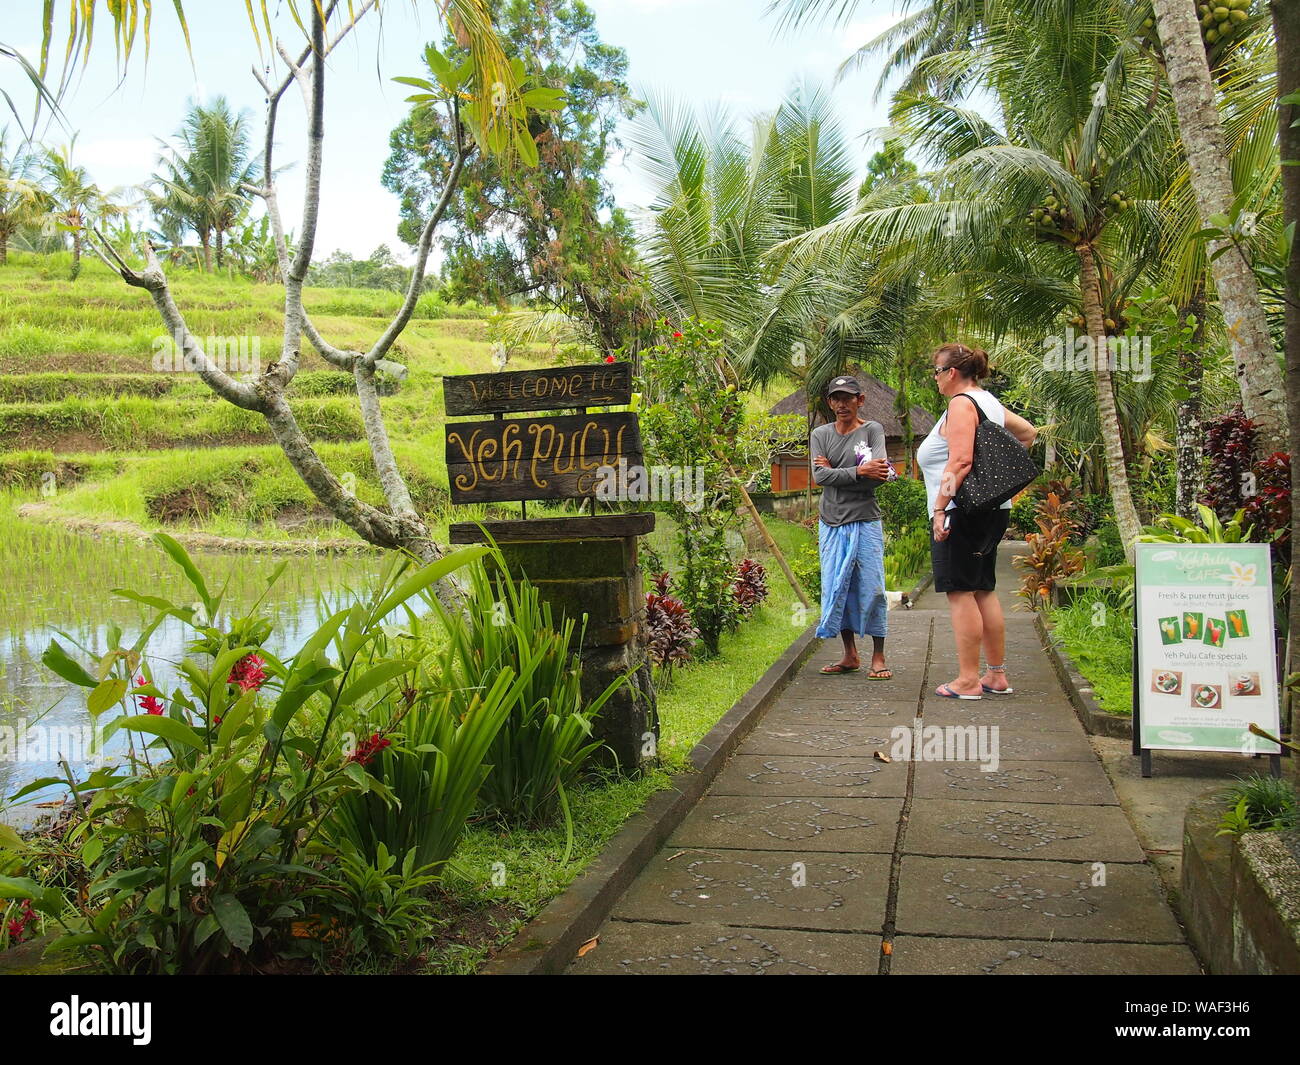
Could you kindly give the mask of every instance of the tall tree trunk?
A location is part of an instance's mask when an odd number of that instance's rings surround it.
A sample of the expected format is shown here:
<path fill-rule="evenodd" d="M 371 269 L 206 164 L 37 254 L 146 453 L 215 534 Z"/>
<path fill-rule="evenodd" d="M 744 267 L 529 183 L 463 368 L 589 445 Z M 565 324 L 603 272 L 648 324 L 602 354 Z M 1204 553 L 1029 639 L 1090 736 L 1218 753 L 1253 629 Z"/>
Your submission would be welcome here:
<path fill-rule="evenodd" d="M 1096 256 L 1092 245 L 1083 242 L 1075 248 L 1080 264 L 1080 284 L 1084 316 L 1093 345 L 1095 382 L 1098 400 L 1098 414 L 1107 471 L 1117 524 L 1127 558 L 1132 561 L 1141 526 L 1133 500 L 1124 454 L 1112 377 L 1109 368 L 1100 285 Z"/>
<path fill-rule="evenodd" d="M 1195 315 L 1196 324 L 1187 345 L 1178 355 L 1180 380 L 1188 395 L 1177 403 L 1175 418 L 1176 492 L 1175 513 L 1189 520 L 1196 520 L 1196 505 L 1203 492 L 1203 436 L 1202 415 L 1203 355 L 1201 349 L 1204 339 L 1205 301 L 1204 283 L 1199 282 L 1187 302 L 1179 311 L 1179 324 L 1184 323 L 1189 315 Z"/>
<path fill-rule="evenodd" d="M 1296 464 L 1300 451 L 1300 308 L 1293 301 L 1300 300 L 1300 256 L 1293 248 L 1286 270 L 1286 290 L 1288 298 L 1285 311 L 1286 380 L 1290 423 L 1290 452 L 1292 459 L 1292 488 L 1297 482 Z M 1300 6 L 1293 0 L 1274 0 L 1272 7 L 1277 56 L 1277 87 L 1280 98 L 1300 91 Z M 1292 588 L 1290 595 L 1289 630 L 1291 637 L 1291 655 L 1285 673 L 1300 672 L 1300 593 L 1297 589 L 1300 576 L 1300 506 L 1292 506 L 1291 562 Z M 1288 104 L 1280 107 L 1278 127 L 1280 158 L 1284 161 L 1300 160 L 1300 129 L 1293 128 L 1293 123 L 1300 119 L 1300 107 Z M 1300 219 L 1300 165 L 1282 165 L 1283 222 L 1294 226 Z M 1294 734 L 1294 705 L 1292 701 L 1291 729 Z"/>
<path fill-rule="evenodd" d="M 216 257 L 216 264 L 218 269 L 223 268 L 223 252 L 224 248 L 223 233 L 222 229 L 217 229 L 215 235 Z"/>
<path fill-rule="evenodd" d="M 81 269 L 81 262 L 82 240 L 80 230 L 74 230 L 72 236 L 72 261 L 69 279 L 74 282 L 78 277 Z"/>
<path fill-rule="evenodd" d="M 7 257 L 9 238 L 9 233 L 6 228 L 5 230 L 0 231 L 0 266 L 7 265 Z"/>
<path fill-rule="evenodd" d="M 1203 227 L 1212 215 L 1230 213 L 1235 196 L 1223 129 L 1198 21 L 1195 0 L 1154 0 L 1154 10 L 1182 141 Z M 1287 402 L 1283 381 L 1252 268 L 1237 246 L 1226 240 L 1210 241 L 1214 279 L 1229 332 L 1232 353 L 1244 409 L 1257 426 L 1261 445 L 1269 452 L 1289 447 Z"/>

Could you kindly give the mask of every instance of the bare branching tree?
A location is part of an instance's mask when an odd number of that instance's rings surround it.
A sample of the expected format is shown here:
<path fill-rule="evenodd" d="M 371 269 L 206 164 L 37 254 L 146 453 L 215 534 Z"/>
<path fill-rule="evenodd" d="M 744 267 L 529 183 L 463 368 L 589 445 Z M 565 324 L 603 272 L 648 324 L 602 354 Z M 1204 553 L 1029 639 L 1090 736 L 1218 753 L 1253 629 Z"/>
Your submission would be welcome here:
<path fill-rule="evenodd" d="M 244 188 L 264 201 L 274 238 L 285 295 L 281 357 L 247 381 L 230 376 L 204 353 L 173 297 L 165 271 L 151 243 L 144 242 L 144 268 L 137 268 L 96 229 L 90 246 L 128 284 L 148 291 L 166 328 L 205 384 L 221 399 L 260 415 L 291 465 L 329 513 L 376 546 L 407 551 L 426 562 L 443 554 L 416 508 L 392 450 L 375 383 L 376 368 L 410 321 L 421 292 L 432 240 L 468 157 L 478 149 L 535 162 L 536 152 L 525 123 L 529 99 L 519 91 L 524 73 L 519 62 L 501 64 L 488 19 L 483 0 L 445 0 L 440 6 L 456 34 L 467 42 L 475 58 L 458 69 L 436 62 L 437 82 L 401 79 L 425 91 L 410 98 L 420 106 L 447 108 L 450 127 L 457 131 L 455 151 L 443 180 L 443 191 L 424 224 L 403 303 L 374 343 L 365 352 L 337 347 L 322 335 L 303 306 L 303 289 L 312 257 L 320 212 L 320 190 L 325 127 L 326 59 L 365 15 L 378 7 L 378 0 L 347 4 L 310 0 L 307 43 L 296 56 L 278 38 L 273 45 L 279 61 L 266 70 L 285 73 L 277 80 L 254 67 L 253 73 L 267 94 L 261 181 Z M 322 460 L 295 418 L 289 397 L 304 343 L 309 343 L 327 363 L 353 376 L 365 432 L 386 506 L 373 506 L 352 495 Z M 302 91 L 307 113 L 304 206 L 295 248 L 290 253 L 277 190 L 274 151 L 277 119 L 284 94 L 295 84 Z M 452 584 L 439 586 L 438 596 L 448 603 L 458 595 Z M 484 87 L 484 71 L 505 71 Z M 492 96 L 487 107 L 480 107 L 483 88 Z"/>

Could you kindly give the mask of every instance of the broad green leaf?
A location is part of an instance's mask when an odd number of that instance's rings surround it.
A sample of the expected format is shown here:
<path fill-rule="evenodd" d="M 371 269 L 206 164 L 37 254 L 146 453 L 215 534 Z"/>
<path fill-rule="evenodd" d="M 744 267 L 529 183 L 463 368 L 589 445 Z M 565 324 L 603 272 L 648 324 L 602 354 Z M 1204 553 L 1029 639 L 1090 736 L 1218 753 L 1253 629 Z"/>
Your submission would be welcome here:
<path fill-rule="evenodd" d="M 242 951 L 248 949 L 253 941 L 253 925 L 243 905 L 231 894 L 216 895 L 212 900 L 213 914 L 222 929 L 234 947 Z"/>
<path fill-rule="evenodd" d="M 186 551 L 178 542 L 165 533 L 156 531 L 154 539 L 182 570 L 199 595 L 210 618 L 214 613 L 211 596 L 202 576 Z"/>
<path fill-rule="evenodd" d="M 352 705 L 363 696 L 381 685 L 416 668 L 418 662 L 405 660 L 392 660 L 381 664 L 369 670 L 341 693 L 340 700 L 343 705 Z"/>
<path fill-rule="evenodd" d="M 87 707 L 92 716 L 97 717 L 105 711 L 120 701 L 125 694 L 128 686 L 127 681 L 123 678 L 108 678 L 97 685 L 88 697 Z"/>
<path fill-rule="evenodd" d="M 205 749 L 204 742 L 194 729 L 179 720 L 159 715 L 135 715 L 121 719 L 121 726 L 132 731 L 161 736 L 165 739 L 188 746 L 195 750 L 201 751 Z"/>
<path fill-rule="evenodd" d="M 484 545 L 476 545 L 451 552 L 442 558 L 428 564 L 406 579 L 372 610 L 370 615 L 372 623 L 380 622 L 398 606 L 453 571 L 476 561 L 492 550 Z"/>
<path fill-rule="evenodd" d="M 72 683 L 93 689 L 99 683 L 80 664 L 74 661 L 57 641 L 52 639 L 42 657 L 42 663 L 59 676 Z"/>

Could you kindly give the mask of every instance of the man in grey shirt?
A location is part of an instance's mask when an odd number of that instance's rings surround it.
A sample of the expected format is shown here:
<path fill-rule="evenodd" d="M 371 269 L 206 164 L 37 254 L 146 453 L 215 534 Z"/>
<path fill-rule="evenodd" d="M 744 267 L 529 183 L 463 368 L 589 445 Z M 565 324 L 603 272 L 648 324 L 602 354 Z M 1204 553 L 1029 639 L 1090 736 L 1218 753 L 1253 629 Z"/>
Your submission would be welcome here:
<path fill-rule="evenodd" d="M 816 635 L 826 640 L 840 635 L 844 650 L 841 660 L 820 670 L 827 674 L 854 672 L 861 668 L 854 635 L 873 636 L 870 679 L 890 679 L 893 673 L 885 665 L 886 608 L 883 559 L 884 547 L 879 506 L 875 498 L 876 485 L 896 476 L 886 457 L 884 431 L 880 423 L 861 419 L 860 410 L 864 399 L 860 385 L 853 377 L 838 377 L 827 386 L 827 396 L 836 420 L 813 429 L 810 440 L 814 482 L 823 488 L 819 509 L 819 553 L 821 562 L 822 612 Z"/>

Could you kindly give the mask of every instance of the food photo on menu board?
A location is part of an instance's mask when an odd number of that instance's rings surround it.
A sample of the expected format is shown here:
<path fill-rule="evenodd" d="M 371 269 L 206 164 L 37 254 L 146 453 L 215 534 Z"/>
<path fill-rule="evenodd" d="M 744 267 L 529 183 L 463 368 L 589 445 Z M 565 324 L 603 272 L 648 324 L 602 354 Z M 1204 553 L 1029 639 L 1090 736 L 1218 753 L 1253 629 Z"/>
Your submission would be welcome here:
<path fill-rule="evenodd" d="M 1153 749 L 1185 749 L 1277 753 L 1277 745 L 1248 731 L 1252 723 L 1274 734 L 1280 729 L 1270 558 L 1267 544 L 1139 544 L 1137 554 L 1137 640 L 1142 682 L 1139 687 L 1141 746 Z"/>

